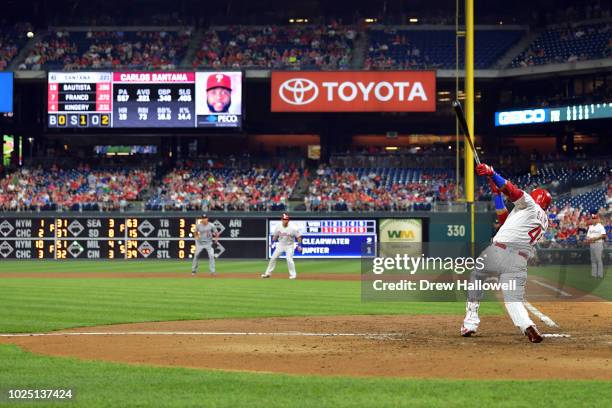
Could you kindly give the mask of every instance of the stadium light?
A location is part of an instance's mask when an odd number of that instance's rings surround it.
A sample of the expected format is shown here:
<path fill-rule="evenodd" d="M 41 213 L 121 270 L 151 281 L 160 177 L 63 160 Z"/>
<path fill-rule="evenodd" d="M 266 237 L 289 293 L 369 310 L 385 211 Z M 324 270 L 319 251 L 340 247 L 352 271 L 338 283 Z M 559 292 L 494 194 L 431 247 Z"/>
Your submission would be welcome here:
<path fill-rule="evenodd" d="M 418 23 L 419 19 L 418 21 L 418 18 L 413 17 L 409 19 L 409 22 L 412 23 Z"/>
<path fill-rule="evenodd" d="M 30 31 L 29 30 L 26 34 L 27 38 L 31 38 L 30 39 L 34 37 L 34 32 Z"/>
<path fill-rule="evenodd" d="M 375 18 L 365 18 L 365 22 L 368 23 L 373 23 L 377 22 L 377 19 Z"/>

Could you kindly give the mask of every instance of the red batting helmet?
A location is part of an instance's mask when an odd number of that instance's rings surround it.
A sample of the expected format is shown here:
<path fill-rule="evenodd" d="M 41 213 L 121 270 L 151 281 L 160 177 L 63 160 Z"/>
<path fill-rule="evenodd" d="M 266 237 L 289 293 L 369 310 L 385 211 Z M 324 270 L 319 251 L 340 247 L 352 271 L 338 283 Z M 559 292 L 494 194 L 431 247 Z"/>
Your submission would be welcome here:
<path fill-rule="evenodd" d="M 544 210 L 546 210 L 549 206 L 551 202 L 552 198 L 550 194 L 547 190 L 541 188 L 537 188 L 532 191 L 530 195 L 539 206 Z"/>
<path fill-rule="evenodd" d="M 231 91 L 232 90 L 231 83 L 231 78 L 227 75 L 218 73 L 216 74 L 212 74 L 208 77 L 207 82 L 206 90 L 208 90 L 219 87 L 225 88 Z"/>
<path fill-rule="evenodd" d="M 289 220 L 290 218 L 288 214 L 287 213 L 283 213 L 281 219 L 282 220 Z"/>

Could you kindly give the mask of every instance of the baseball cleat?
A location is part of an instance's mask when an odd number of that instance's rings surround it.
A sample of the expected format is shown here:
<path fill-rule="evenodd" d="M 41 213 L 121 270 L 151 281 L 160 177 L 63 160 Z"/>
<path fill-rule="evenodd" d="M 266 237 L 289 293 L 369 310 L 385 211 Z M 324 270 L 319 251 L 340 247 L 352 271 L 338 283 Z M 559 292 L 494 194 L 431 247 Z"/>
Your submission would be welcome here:
<path fill-rule="evenodd" d="M 294 280 L 298 278 L 295 276 L 292 277 L 289 277 L 290 280 Z"/>
<path fill-rule="evenodd" d="M 462 337 L 470 337 L 477 332 L 476 331 L 476 330 L 469 329 L 462 325 L 460 332 Z"/>
<path fill-rule="evenodd" d="M 272 276 L 270 275 L 265 273 L 261 275 L 261 278 L 269 278 Z"/>
<path fill-rule="evenodd" d="M 196 271 L 192 271 L 191 274 L 192 276 L 196 276 L 197 272 Z"/>
<path fill-rule="evenodd" d="M 539 343 L 543 341 L 543 337 L 537 329 L 536 326 L 529 326 L 525 331 L 524 333 L 528 338 L 531 343 Z"/>

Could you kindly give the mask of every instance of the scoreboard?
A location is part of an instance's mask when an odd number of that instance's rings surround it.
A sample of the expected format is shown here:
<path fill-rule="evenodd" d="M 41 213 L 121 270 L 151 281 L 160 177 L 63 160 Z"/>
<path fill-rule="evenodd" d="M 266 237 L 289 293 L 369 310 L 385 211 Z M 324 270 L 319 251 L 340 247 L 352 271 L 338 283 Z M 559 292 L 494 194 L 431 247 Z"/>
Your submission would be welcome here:
<path fill-rule="evenodd" d="M 298 228 L 302 236 L 302 252 L 294 251 L 294 258 L 355 258 L 376 256 L 377 230 L 375 219 L 361 219 L 357 220 L 343 219 L 320 219 L 298 220 L 291 219 L 290 223 Z M 272 255 L 277 245 L 271 241 L 276 228 L 282 221 L 272 219 L 269 223 L 269 234 L 268 257 Z M 281 257 L 285 257 L 284 253 Z"/>
<path fill-rule="evenodd" d="M 226 72 L 49 72 L 48 77 L 48 127 L 53 129 L 76 128 L 218 128 L 222 127 L 239 128 L 242 124 L 242 73 L 238 71 Z"/>
<path fill-rule="evenodd" d="M 0 259 L 191 259 L 196 250 L 193 236 L 198 218 L 191 216 L 158 214 L 148 216 L 138 215 L 131 216 L 54 214 L 50 216 L 43 216 L 14 214 L 0 216 Z M 291 224 L 297 226 L 302 236 L 302 252 L 295 252 L 295 258 L 355 258 L 377 256 L 377 219 L 303 219 L 291 220 Z M 271 256 L 276 246 L 272 241 L 272 235 L 280 220 L 263 217 L 224 217 L 210 217 L 210 222 L 215 225 L 220 233 L 219 241 L 213 247 L 218 258 L 263 258 Z"/>
<path fill-rule="evenodd" d="M 607 119 L 612 118 L 612 102 L 605 102 L 592 103 L 555 107 L 536 107 L 528 109 L 508 111 L 503 111 L 495 112 L 495 126 L 525 125 L 543 123 L 551 123 L 571 121 L 581 121 L 599 119 Z"/>
<path fill-rule="evenodd" d="M 49 73 L 48 90 L 48 126 L 62 128 L 73 127 L 99 127 L 106 128 L 111 127 L 111 83 L 112 78 L 110 73 L 96 72 L 76 73 Z"/>
<path fill-rule="evenodd" d="M 19 259 L 190 259 L 196 251 L 193 236 L 197 219 L 193 217 L 158 217 L 108 217 L 102 216 L 80 217 L 32 217 L 0 218 L 0 259 L 14 258 Z M 234 218 L 210 218 L 221 233 L 219 241 L 214 247 L 216 257 L 239 258 L 261 258 L 266 251 L 266 219 Z"/>
<path fill-rule="evenodd" d="M 193 127 L 195 107 L 195 73 L 191 72 L 187 73 L 127 73 L 113 72 L 113 127 L 141 128 L 152 127 L 169 127 L 174 128 Z"/>

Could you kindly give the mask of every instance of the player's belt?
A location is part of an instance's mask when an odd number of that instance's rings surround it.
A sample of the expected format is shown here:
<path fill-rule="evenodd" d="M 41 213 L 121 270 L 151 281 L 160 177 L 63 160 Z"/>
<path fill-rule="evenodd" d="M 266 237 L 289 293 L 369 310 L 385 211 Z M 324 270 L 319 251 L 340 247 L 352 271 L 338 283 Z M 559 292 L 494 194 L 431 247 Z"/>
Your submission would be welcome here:
<path fill-rule="evenodd" d="M 495 242 L 494 245 L 505 250 L 508 249 L 508 246 L 502 243 Z M 522 251 L 518 251 L 517 254 L 527 260 L 529 259 L 529 255 L 526 253 Z"/>

